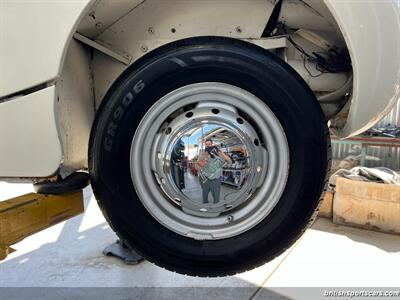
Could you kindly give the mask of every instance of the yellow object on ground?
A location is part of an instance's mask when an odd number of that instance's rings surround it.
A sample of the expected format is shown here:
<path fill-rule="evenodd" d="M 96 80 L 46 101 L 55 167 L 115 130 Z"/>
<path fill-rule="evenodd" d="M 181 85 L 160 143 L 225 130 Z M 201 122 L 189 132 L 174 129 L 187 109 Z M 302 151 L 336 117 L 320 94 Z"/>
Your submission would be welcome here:
<path fill-rule="evenodd" d="M 375 183 L 351 180 L 343 178 L 337 178 L 336 185 L 336 190 L 333 203 L 333 222 L 337 224 L 350 225 L 384 232 L 400 234 L 400 186 L 389 184 Z"/>
<path fill-rule="evenodd" d="M 0 260 L 5 259 L 9 253 L 14 251 L 10 246 L 37 232 L 57 224 L 70 218 L 80 214 L 84 211 L 83 200 L 83 191 L 79 191 L 63 195 L 47 195 L 32 193 L 21 196 L 0 202 Z"/>
<path fill-rule="evenodd" d="M 332 213 L 333 201 L 334 193 L 330 191 L 327 191 L 325 194 L 324 198 L 321 205 L 319 209 L 319 216 L 328 218 L 332 218 Z"/>

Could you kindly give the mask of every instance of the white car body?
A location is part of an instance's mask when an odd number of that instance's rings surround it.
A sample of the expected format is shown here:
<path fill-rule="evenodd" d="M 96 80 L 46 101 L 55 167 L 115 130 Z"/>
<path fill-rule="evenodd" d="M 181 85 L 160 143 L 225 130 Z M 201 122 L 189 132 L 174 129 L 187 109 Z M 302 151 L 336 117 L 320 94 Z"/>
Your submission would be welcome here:
<path fill-rule="evenodd" d="M 252 41 L 261 44 L 261 35 L 273 7 L 273 1 L 265 0 L 162 1 L 152 0 L 121 1 L 85 0 L 23 1 L 1 0 L 0 5 L 0 178 L 28 178 L 33 181 L 59 174 L 64 175 L 87 167 L 87 151 L 88 139 L 95 112 L 108 88 L 127 66 L 157 47 L 172 41 L 188 37 L 207 35 L 224 36 Z M 400 93 L 400 2 L 392 0 L 363 0 L 357 1 L 319 0 L 295 1 L 284 2 L 281 19 L 288 24 L 302 24 L 301 28 L 332 33 L 337 43 L 345 43 L 352 61 L 353 91 L 345 106 L 334 116 L 337 134 L 343 138 L 358 134 L 375 124 L 392 108 Z M 343 79 L 334 74 L 335 78 L 343 84 Z"/>

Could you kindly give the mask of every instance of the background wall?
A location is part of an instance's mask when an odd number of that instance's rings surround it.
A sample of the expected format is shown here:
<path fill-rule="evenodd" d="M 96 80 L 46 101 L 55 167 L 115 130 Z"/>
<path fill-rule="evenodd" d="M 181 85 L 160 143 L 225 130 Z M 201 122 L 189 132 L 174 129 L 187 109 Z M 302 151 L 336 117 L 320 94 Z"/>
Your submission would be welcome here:
<path fill-rule="evenodd" d="M 385 147 L 367 146 L 366 149 L 366 157 L 365 161 L 364 166 L 369 167 L 377 167 L 381 166 L 390 168 L 399 172 L 400 168 L 400 148 L 392 147 Z M 350 155 L 357 156 L 361 154 L 362 148 L 360 145 L 354 144 L 338 144 L 332 143 L 332 156 L 334 160 L 341 160 Z M 390 113 L 379 122 L 375 127 L 382 127 L 391 124 L 400 127 L 400 99 Z"/>

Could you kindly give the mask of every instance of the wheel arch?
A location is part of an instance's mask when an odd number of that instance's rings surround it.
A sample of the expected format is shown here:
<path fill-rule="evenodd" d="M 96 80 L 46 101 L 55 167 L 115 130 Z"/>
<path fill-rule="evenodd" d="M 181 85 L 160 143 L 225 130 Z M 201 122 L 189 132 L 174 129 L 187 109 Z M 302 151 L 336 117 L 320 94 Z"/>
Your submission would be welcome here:
<path fill-rule="evenodd" d="M 373 126 L 389 112 L 400 96 L 400 6 L 393 1 L 374 1 L 364 2 L 323 0 L 331 12 L 343 33 L 352 60 L 353 74 L 353 90 L 352 97 L 342 114 L 338 115 L 335 126 L 337 135 L 341 137 L 347 137 L 359 134 Z M 370 63 L 371 59 L 374 63 Z"/>
<path fill-rule="evenodd" d="M 138 0 L 134 1 L 119 1 L 119 2 L 91 0 L 87 4 L 77 20 L 63 51 L 63 57 L 60 62 L 59 71 L 60 77 L 56 84 L 57 91 L 56 112 L 58 123 L 58 130 L 62 145 L 64 158 L 59 172 L 65 176 L 77 169 L 87 169 L 87 147 L 95 113 L 105 95 L 112 85 L 123 73 L 143 56 L 164 45 L 173 41 L 195 36 L 212 35 L 255 38 L 261 36 L 273 6 L 268 0 L 250 0 L 247 5 L 243 2 L 234 10 L 235 16 L 224 16 L 223 29 L 211 23 L 196 29 L 192 26 L 185 33 L 181 33 L 179 28 L 184 27 L 179 23 L 167 27 L 161 35 L 168 35 L 155 38 L 157 32 L 152 33 L 150 28 L 160 28 L 158 24 L 163 23 L 174 22 L 174 17 L 179 16 L 187 21 L 191 18 L 184 13 L 196 16 L 198 22 L 209 12 L 212 5 L 217 6 L 219 13 L 230 6 L 228 2 L 221 0 L 201 6 L 198 1 L 183 2 L 174 0 L 169 11 L 162 11 L 156 7 L 157 1 Z M 101 46 L 105 46 L 113 54 L 109 56 L 78 40 L 77 34 Z M 141 24 L 143 28 L 137 30 L 135 37 L 125 39 L 130 45 L 122 45 L 124 29 L 133 25 L 137 26 Z M 247 12 L 256 11 L 256 18 L 247 18 L 246 26 L 240 26 L 239 18 L 243 7 L 247 7 Z M 148 26 L 145 21 L 155 9 L 157 16 L 153 26 Z M 128 57 L 129 62 L 122 63 L 112 55 Z M 175 8 L 177 4 L 181 4 L 181 10 Z M 133 21 L 138 15 L 142 18 Z M 146 4 L 146 13 L 142 13 Z M 147 39 L 146 44 L 142 43 Z M 118 31 L 119 35 L 114 33 Z"/>
<path fill-rule="evenodd" d="M 75 25 L 71 35 L 71 39 L 64 50 L 64 58 L 60 65 L 60 79 L 57 84 L 59 131 L 64 151 L 64 159 L 61 171 L 67 174 L 76 169 L 87 168 L 87 148 L 90 130 L 97 109 L 108 90 L 127 68 L 143 56 L 164 45 L 177 40 L 198 36 L 214 35 L 246 40 L 260 39 L 274 7 L 271 0 L 256 0 L 240 2 L 236 8 L 229 8 L 229 1 L 219 0 L 205 5 L 197 1 L 169 1 L 168 5 L 152 0 L 123 1 L 118 5 L 110 1 L 98 1 L 90 0 L 86 5 Z M 318 26 L 332 27 L 332 18 L 325 7 L 322 14 L 316 16 Z M 111 51 L 111 56 L 76 39 L 76 33 L 80 34 L 98 46 L 106 48 Z M 282 14 L 281 21 L 296 24 L 295 10 L 290 6 L 287 13 Z M 309 16 L 308 6 L 301 4 L 304 16 Z M 205 22 L 203 17 L 212 12 L 214 17 Z M 71 78 L 76 73 L 81 73 L 79 80 Z M 115 58 L 115 56 L 128 59 L 125 63 Z M 243 18 L 243 13 L 253 17 Z M 133 32 L 127 32 L 127 28 L 132 28 Z M 316 26 L 306 22 L 306 26 Z M 69 91 L 76 91 L 72 96 Z M 323 6 L 318 2 L 318 8 Z"/>

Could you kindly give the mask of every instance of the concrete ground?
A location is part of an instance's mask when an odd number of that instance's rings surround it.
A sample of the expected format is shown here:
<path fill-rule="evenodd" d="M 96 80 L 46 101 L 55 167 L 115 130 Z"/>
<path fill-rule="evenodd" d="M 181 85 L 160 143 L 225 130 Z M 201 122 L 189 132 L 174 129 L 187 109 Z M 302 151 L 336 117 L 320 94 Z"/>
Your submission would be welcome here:
<path fill-rule="evenodd" d="M 36 234 L 15 245 L 16 252 L 0 263 L 0 287 L 213 287 L 243 287 L 243 298 L 256 298 L 264 292 L 279 287 L 400 287 L 400 236 L 368 231 L 335 225 L 327 219 L 319 219 L 294 246 L 274 260 L 254 270 L 234 276 L 221 278 L 198 278 L 181 275 L 164 270 L 146 261 L 136 266 L 126 265 L 116 258 L 103 256 L 102 250 L 117 238 L 104 219 L 90 190 L 88 187 L 85 191 L 85 213 L 79 216 Z M 21 194 L 31 191 L 31 186 L 0 183 L 0 201 Z M 277 293 L 275 299 L 289 299 Z M 216 293 L 217 289 L 208 289 L 207 293 Z"/>

